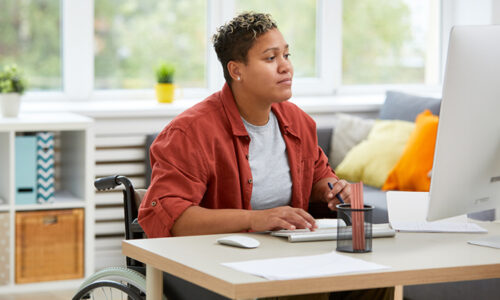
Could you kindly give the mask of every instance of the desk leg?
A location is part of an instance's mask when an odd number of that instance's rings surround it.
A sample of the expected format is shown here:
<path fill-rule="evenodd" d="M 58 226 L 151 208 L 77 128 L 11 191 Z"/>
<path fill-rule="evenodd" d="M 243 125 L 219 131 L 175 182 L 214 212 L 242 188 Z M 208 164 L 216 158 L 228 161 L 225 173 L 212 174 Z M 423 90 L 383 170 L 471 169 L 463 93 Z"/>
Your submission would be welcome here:
<path fill-rule="evenodd" d="M 402 285 L 398 285 L 394 287 L 394 300 L 403 300 L 403 287 Z"/>
<path fill-rule="evenodd" d="M 149 300 L 162 300 L 163 290 L 163 284 L 162 271 L 155 268 L 149 265 L 146 265 L 146 288 L 147 292 L 146 299 Z"/>

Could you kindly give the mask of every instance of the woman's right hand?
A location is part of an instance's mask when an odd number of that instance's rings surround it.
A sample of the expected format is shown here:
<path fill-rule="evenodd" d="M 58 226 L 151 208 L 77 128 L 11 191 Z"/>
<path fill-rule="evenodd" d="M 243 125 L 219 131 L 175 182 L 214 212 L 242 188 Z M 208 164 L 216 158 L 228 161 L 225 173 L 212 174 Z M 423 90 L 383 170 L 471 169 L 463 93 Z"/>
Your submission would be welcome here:
<path fill-rule="evenodd" d="M 283 206 L 264 210 L 250 210 L 250 229 L 255 232 L 284 229 L 291 230 L 308 228 L 312 230 L 317 227 L 314 218 L 307 212 L 300 208 L 295 208 L 288 206 Z"/>

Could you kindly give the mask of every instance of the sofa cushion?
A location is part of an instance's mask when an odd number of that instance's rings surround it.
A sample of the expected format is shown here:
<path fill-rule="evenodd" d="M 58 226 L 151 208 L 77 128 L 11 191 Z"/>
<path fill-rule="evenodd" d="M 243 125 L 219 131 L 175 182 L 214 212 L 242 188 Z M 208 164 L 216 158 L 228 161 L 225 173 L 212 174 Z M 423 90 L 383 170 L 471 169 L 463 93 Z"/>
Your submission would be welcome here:
<path fill-rule="evenodd" d="M 364 204 L 373 206 L 372 222 L 375 224 L 388 223 L 388 217 L 386 197 L 386 192 L 374 187 L 365 184 L 363 187 L 363 192 Z"/>
<path fill-rule="evenodd" d="M 387 91 L 385 101 L 381 108 L 379 115 L 379 119 L 392 120 L 402 120 L 414 122 L 418 114 L 428 109 L 435 115 L 439 115 L 441 100 L 436 98 L 424 97 L 412 95 L 394 91 Z"/>
<path fill-rule="evenodd" d="M 431 113 L 428 109 L 417 116 L 415 128 L 411 135 L 404 151 L 399 160 L 388 176 L 382 188 L 384 190 L 422 191 L 429 191 L 430 183 L 430 172 L 432 168 L 439 118 Z"/>
<path fill-rule="evenodd" d="M 332 136 L 334 136 L 334 128 L 332 127 L 318 127 L 317 130 L 318 145 L 320 146 L 324 153 L 328 156 L 331 150 L 331 144 Z"/>
<path fill-rule="evenodd" d="M 403 151 L 410 135 L 414 128 L 414 123 L 400 120 L 377 120 L 374 125 L 367 138 L 349 151 L 345 158 L 335 170 L 338 176 L 349 181 L 355 182 L 362 181 L 366 184 L 379 188 L 383 185 L 390 171 L 397 162 Z"/>
<path fill-rule="evenodd" d="M 336 130 L 331 142 L 329 157 L 329 161 L 332 168 L 336 168 L 342 161 L 349 151 L 367 137 L 374 123 L 374 119 L 368 119 L 346 114 L 335 114 L 335 126 Z"/>

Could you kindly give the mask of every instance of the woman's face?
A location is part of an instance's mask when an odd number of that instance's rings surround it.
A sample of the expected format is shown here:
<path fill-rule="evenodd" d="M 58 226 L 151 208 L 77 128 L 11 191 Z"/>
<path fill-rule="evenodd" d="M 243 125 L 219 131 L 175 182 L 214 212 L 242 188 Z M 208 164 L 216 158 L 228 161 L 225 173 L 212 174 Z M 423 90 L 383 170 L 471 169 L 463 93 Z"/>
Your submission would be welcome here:
<path fill-rule="evenodd" d="M 241 64 L 241 84 L 246 93 L 249 93 L 258 99 L 268 103 L 282 102 L 288 100 L 292 95 L 291 91 L 293 72 L 293 68 L 289 56 L 289 52 L 288 45 L 280 31 L 275 29 L 269 31 L 257 38 L 254 44 L 248 51 L 246 64 Z"/>

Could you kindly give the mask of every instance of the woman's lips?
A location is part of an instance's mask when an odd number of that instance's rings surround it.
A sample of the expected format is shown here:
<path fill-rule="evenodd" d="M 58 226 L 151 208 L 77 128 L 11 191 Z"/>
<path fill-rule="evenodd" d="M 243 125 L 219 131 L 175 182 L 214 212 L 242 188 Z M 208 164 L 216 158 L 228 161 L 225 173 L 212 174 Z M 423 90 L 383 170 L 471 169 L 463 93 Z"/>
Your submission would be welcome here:
<path fill-rule="evenodd" d="M 278 84 L 291 86 L 292 82 L 292 79 L 291 78 L 287 78 L 287 79 L 282 80 L 278 82 Z"/>

